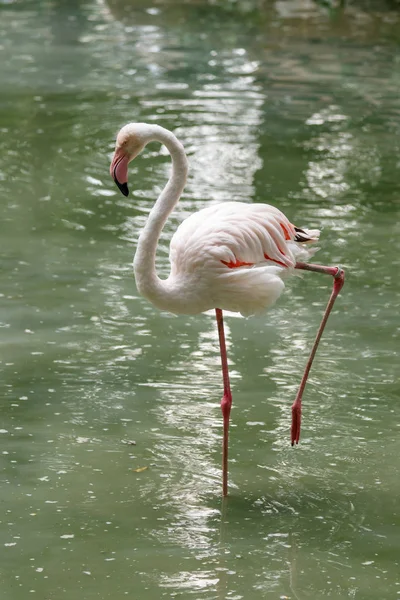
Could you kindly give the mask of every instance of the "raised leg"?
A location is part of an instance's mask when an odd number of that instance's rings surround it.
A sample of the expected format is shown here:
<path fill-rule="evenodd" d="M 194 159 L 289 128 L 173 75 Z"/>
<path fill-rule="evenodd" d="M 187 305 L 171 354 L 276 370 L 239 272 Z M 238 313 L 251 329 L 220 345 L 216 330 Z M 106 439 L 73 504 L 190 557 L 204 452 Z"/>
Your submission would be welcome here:
<path fill-rule="evenodd" d="M 292 415 L 291 440 L 292 446 L 298 444 L 300 436 L 301 416 L 301 407 L 302 397 L 313 361 L 321 338 L 330 313 L 337 297 L 344 284 L 345 275 L 343 270 L 338 267 L 329 267 L 304 263 L 296 263 L 296 268 L 310 271 L 332 275 L 334 279 L 333 289 L 320 325 L 308 360 L 305 369 L 296 398 L 292 406 Z"/>
<path fill-rule="evenodd" d="M 216 317 L 218 329 L 222 367 L 224 390 L 221 402 L 221 407 L 223 418 L 223 440 L 222 459 L 223 481 L 223 496 L 227 496 L 228 490 L 228 444 L 229 422 L 232 401 L 232 397 L 230 388 L 229 373 L 226 348 L 222 310 L 217 308 L 216 311 Z"/>

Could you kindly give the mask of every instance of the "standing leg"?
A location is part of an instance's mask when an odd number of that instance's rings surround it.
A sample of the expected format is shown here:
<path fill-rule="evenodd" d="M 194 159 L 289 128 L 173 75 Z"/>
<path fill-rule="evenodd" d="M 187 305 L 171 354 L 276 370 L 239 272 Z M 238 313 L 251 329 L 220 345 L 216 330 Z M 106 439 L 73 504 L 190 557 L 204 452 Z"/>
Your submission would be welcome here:
<path fill-rule="evenodd" d="M 223 397 L 221 401 L 221 408 L 223 416 L 223 448 L 222 459 L 223 481 L 223 496 L 227 496 L 228 490 L 228 443 L 229 421 L 232 402 L 232 397 L 230 388 L 229 373 L 226 348 L 222 310 L 217 308 L 216 311 L 216 317 L 218 329 L 222 367 L 224 390 Z"/>
<path fill-rule="evenodd" d="M 307 270 L 332 275 L 334 279 L 333 289 L 320 325 L 318 330 L 317 335 L 308 360 L 305 369 L 296 398 L 292 406 L 292 415 L 291 440 L 292 446 L 298 444 L 300 436 L 301 414 L 301 407 L 302 397 L 308 377 L 319 343 L 330 313 L 337 297 L 344 284 L 344 271 L 338 267 L 327 267 L 319 265 L 315 265 L 306 263 L 297 263 L 296 266 L 297 269 Z"/>

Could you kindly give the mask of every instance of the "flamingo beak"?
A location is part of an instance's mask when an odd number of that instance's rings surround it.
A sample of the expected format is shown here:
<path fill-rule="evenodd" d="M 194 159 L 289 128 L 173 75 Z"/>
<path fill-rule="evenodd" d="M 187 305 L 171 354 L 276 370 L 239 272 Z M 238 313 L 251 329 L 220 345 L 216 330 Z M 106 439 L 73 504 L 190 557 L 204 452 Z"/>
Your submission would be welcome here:
<path fill-rule="evenodd" d="M 120 148 L 115 151 L 110 167 L 110 174 L 119 189 L 124 196 L 129 196 L 128 182 L 128 169 L 129 157 L 126 152 L 123 148 Z"/>

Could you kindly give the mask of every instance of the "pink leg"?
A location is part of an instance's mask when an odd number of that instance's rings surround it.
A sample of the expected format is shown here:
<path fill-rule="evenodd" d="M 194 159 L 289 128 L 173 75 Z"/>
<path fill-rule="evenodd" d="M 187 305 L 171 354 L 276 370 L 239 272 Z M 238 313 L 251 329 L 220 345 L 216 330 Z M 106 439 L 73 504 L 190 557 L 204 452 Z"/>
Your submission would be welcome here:
<path fill-rule="evenodd" d="M 333 289 L 314 342 L 300 385 L 299 389 L 292 407 L 291 445 L 298 444 L 300 436 L 301 414 L 301 407 L 302 397 L 308 377 L 319 343 L 330 313 L 337 297 L 344 284 L 345 273 L 340 267 L 329 267 L 304 263 L 297 263 L 295 268 L 305 270 L 332 275 L 334 279 Z"/>
<path fill-rule="evenodd" d="M 228 443 L 229 421 L 232 402 L 232 397 L 230 388 L 229 373 L 225 339 L 222 310 L 217 308 L 216 311 L 216 317 L 218 329 L 222 367 L 224 390 L 223 397 L 221 401 L 221 408 L 223 416 L 223 451 L 222 458 L 223 480 L 223 496 L 227 496 L 228 492 Z"/>

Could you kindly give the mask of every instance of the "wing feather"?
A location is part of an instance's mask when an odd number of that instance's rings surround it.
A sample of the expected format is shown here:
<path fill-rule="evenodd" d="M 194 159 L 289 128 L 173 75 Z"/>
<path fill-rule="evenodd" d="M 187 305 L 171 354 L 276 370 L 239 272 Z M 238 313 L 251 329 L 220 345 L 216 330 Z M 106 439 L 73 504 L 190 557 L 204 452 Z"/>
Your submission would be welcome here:
<path fill-rule="evenodd" d="M 296 260 L 295 228 L 281 211 L 270 205 L 227 202 L 203 209 L 186 219 L 179 227 L 171 241 L 170 258 L 173 272 L 192 272 L 198 269 L 214 270 L 219 272 L 228 268 L 225 264 L 234 264 L 238 262 L 248 263 L 252 265 L 273 264 L 285 267 L 294 267 Z"/>

